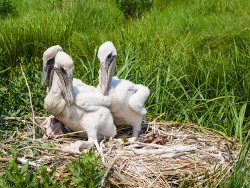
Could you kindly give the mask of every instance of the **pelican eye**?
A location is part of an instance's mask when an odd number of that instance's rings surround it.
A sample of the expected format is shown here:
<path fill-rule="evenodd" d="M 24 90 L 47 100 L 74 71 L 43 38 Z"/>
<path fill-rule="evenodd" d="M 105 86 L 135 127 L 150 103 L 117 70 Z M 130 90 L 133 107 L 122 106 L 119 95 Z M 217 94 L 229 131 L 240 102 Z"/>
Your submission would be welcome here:
<path fill-rule="evenodd" d="M 54 65 L 55 58 L 54 57 L 50 59 L 47 61 L 47 67 L 53 67 Z"/>
<path fill-rule="evenodd" d="M 112 55 L 112 53 L 110 53 L 107 57 L 107 59 L 111 59 Z"/>
<path fill-rule="evenodd" d="M 67 73 L 63 67 L 60 67 L 61 73 L 64 73 L 62 74 L 67 75 Z"/>

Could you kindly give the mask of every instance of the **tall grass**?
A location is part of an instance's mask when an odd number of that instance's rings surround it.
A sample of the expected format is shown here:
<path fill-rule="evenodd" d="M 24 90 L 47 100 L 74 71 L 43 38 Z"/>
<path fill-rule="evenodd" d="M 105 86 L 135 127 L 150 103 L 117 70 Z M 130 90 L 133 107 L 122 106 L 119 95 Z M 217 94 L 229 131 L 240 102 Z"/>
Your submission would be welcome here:
<path fill-rule="evenodd" d="M 250 75 L 249 52 L 250 38 L 248 24 L 250 13 L 248 9 L 249 1 L 244 0 L 234 1 L 221 0 L 217 1 L 212 0 L 206 1 L 168 1 L 156 0 L 151 12 L 144 15 L 142 19 L 132 20 L 126 20 L 116 6 L 115 1 L 110 0 L 102 2 L 87 0 L 83 2 L 79 1 L 44 1 L 27 1 L 15 2 L 19 17 L 0 19 L 1 29 L 0 33 L 1 91 L 2 115 L 18 115 L 29 114 L 28 102 L 25 85 L 19 69 L 19 63 L 25 61 L 24 68 L 33 92 L 33 99 L 37 113 L 44 113 L 43 108 L 44 89 L 40 87 L 41 57 L 44 50 L 51 45 L 60 44 L 75 60 L 75 76 L 89 84 L 96 85 L 97 81 L 99 64 L 96 58 L 96 52 L 99 45 L 106 40 L 113 41 L 118 51 L 118 58 L 116 74 L 121 78 L 128 79 L 136 83 L 142 83 L 150 87 L 151 95 L 147 103 L 149 117 L 153 118 L 159 114 L 165 113 L 162 119 L 195 122 L 202 126 L 211 127 L 225 135 L 232 136 L 242 141 L 250 127 L 249 119 L 250 111 L 249 105 L 250 93 Z"/>
<path fill-rule="evenodd" d="M 19 16 L 0 18 L 0 105 L 0 116 L 30 116 L 31 114 L 25 81 L 20 71 L 19 63 L 23 64 L 24 71 L 32 91 L 32 99 L 36 115 L 46 115 L 43 106 L 43 100 L 45 96 L 45 88 L 41 87 L 42 54 L 46 48 L 59 43 L 72 57 L 75 63 L 75 77 L 79 78 L 88 84 L 97 85 L 99 64 L 96 55 L 97 49 L 104 41 L 111 40 L 117 48 L 118 56 L 116 74 L 121 78 L 128 79 L 136 83 L 142 83 L 150 87 L 151 93 L 146 105 L 148 110 L 147 118 L 154 118 L 163 113 L 162 119 L 196 123 L 202 126 L 209 127 L 222 134 L 236 138 L 243 144 L 247 143 L 246 136 L 250 129 L 250 34 L 249 26 L 250 16 L 250 0 L 239 0 L 235 1 L 223 0 L 155 0 L 152 10 L 140 19 L 126 20 L 122 13 L 117 8 L 114 0 L 99 1 L 95 0 L 73 0 L 69 1 L 63 0 L 24 0 L 22 1 L 13 1 Z M 245 178 L 248 167 L 241 169 L 244 164 L 239 162 L 235 169 Z M 227 186 L 235 186 L 235 181 L 228 181 Z M 237 172 L 231 176 L 236 180 Z M 243 153 L 241 162 L 246 159 Z"/>

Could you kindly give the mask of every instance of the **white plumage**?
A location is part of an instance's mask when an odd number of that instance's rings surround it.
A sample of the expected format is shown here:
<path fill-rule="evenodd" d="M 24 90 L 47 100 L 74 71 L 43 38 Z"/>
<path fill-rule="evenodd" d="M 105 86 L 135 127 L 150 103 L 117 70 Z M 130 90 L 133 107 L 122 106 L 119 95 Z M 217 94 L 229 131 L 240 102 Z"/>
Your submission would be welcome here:
<path fill-rule="evenodd" d="M 113 77 L 115 67 L 116 63 L 116 59 L 117 53 L 113 43 L 108 41 L 103 44 L 99 47 L 98 53 L 98 57 L 100 61 L 99 80 L 99 84 L 97 88 L 105 95 L 110 96 L 111 100 L 111 104 L 109 108 L 113 116 L 114 120 L 116 126 L 127 125 L 132 126 L 133 130 L 132 134 L 133 140 L 137 139 L 141 129 L 141 125 L 143 118 L 147 111 L 144 106 L 145 102 L 149 96 L 150 92 L 147 86 L 139 84 L 135 84 L 127 80 L 121 79 L 116 78 L 118 77 Z"/>
<path fill-rule="evenodd" d="M 69 55 L 62 51 L 49 48 L 49 49 L 45 51 L 43 56 L 44 66 L 42 83 L 48 80 L 49 86 L 49 91 L 44 101 L 44 105 L 47 111 L 73 131 L 86 131 L 88 136 L 88 141 L 77 142 L 77 147 L 89 147 L 94 143 L 100 152 L 100 149 L 97 140 L 97 136 L 115 137 L 116 133 L 116 128 L 113 122 L 113 118 L 109 109 L 110 103 L 110 97 L 104 96 L 93 87 L 84 84 L 77 79 L 73 81 L 73 73 L 74 67 L 73 62 Z M 50 51 L 58 51 L 54 55 Z M 52 54 L 51 57 L 47 54 Z M 57 45 L 56 49 L 59 49 Z"/>

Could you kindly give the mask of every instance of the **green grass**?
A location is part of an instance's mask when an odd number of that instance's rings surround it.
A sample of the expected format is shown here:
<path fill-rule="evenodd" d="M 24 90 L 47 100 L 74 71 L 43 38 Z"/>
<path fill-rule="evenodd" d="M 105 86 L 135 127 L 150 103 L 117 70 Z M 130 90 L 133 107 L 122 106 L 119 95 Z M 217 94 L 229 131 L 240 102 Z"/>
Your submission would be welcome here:
<path fill-rule="evenodd" d="M 0 18 L 0 59 L 1 63 L 0 72 L 0 116 L 21 116 L 27 117 L 31 115 L 30 106 L 24 79 L 20 71 L 19 63 L 22 63 L 32 91 L 32 99 L 36 115 L 46 115 L 43 105 L 43 100 L 45 96 L 45 88 L 41 88 L 42 54 L 49 46 L 59 44 L 71 55 L 75 62 L 75 77 L 79 78 L 88 84 L 97 85 L 99 64 L 96 55 L 97 49 L 104 41 L 111 40 L 115 45 L 118 52 L 118 59 L 116 73 L 120 78 L 128 79 L 136 83 L 142 83 L 148 86 L 152 92 L 146 105 L 148 112 L 147 117 L 154 118 L 160 114 L 165 113 L 161 118 L 165 120 L 174 120 L 184 122 L 193 122 L 205 127 L 209 127 L 222 134 L 235 138 L 244 144 L 250 129 L 250 34 L 249 26 L 250 19 L 250 2 L 246 0 L 231 1 L 227 0 L 198 0 L 194 1 L 168 0 L 155 0 L 152 10 L 144 15 L 141 19 L 127 20 L 117 7 L 114 0 L 107 0 L 103 2 L 95 0 L 78 1 L 52 0 L 43 1 L 35 0 L 26 0 L 22 1 L 13 1 L 19 16 Z"/>
<path fill-rule="evenodd" d="M 233 169 L 232 173 L 229 177 L 226 182 L 221 183 L 221 187 L 225 187 L 229 188 L 236 187 L 234 188 L 241 187 L 246 187 L 246 188 L 250 186 L 250 166 L 249 161 L 246 161 L 247 155 L 249 153 L 250 147 L 250 141 L 247 141 L 245 145 L 241 151 L 239 158 L 239 159 L 236 164 L 234 169 Z"/>
<path fill-rule="evenodd" d="M 74 160 L 67 164 L 67 168 L 70 172 L 70 174 L 66 174 L 69 176 L 59 177 L 64 179 L 63 180 L 56 177 L 56 169 L 52 167 L 51 169 L 47 169 L 43 164 L 36 166 L 33 170 L 29 170 L 29 161 L 27 162 L 20 168 L 16 162 L 15 158 L 12 158 L 7 164 L 4 170 L 4 174 L 0 174 L 0 188 L 8 188 L 12 187 L 19 188 L 27 187 L 32 188 L 63 188 L 70 187 L 89 188 L 93 188 L 100 187 L 102 178 L 104 174 L 104 170 L 99 167 L 101 161 L 100 156 L 96 156 L 95 152 L 91 149 L 89 152 L 79 155 L 78 160 Z M 74 184 L 70 183 L 73 182 Z"/>
<path fill-rule="evenodd" d="M 62 185 L 54 180 L 55 178 L 55 173 L 56 171 L 57 170 L 53 169 L 49 172 L 48 172 L 46 167 L 42 165 L 35 168 L 36 172 L 31 171 L 28 169 L 29 165 L 29 162 L 26 162 L 23 167 L 19 168 L 17 164 L 13 158 L 7 165 L 5 171 L 5 175 L 0 175 L 0 187 L 3 188 L 7 188 L 14 187 L 18 188 L 27 187 L 33 188 L 46 187 L 46 188 L 51 187 L 53 188 L 62 187 Z"/>

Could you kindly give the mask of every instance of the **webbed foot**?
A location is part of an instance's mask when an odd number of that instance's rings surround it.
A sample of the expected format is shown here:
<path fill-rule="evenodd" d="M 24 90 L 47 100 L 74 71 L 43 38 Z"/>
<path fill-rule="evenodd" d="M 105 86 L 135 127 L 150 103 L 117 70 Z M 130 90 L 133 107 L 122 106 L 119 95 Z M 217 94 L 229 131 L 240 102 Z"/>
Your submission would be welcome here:
<path fill-rule="evenodd" d="M 93 145 L 93 143 L 88 141 L 79 141 L 81 140 L 77 141 L 69 145 L 62 148 L 63 150 L 67 151 L 76 152 L 80 152 L 81 149 L 88 149 L 92 147 Z"/>
<path fill-rule="evenodd" d="M 45 128 L 45 135 L 50 138 L 54 137 L 55 135 L 59 135 L 63 134 L 67 131 L 64 125 L 60 122 L 55 119 L 53 115 L 50 115 L 52 116 L 47 117 L 44 122 L 42 122 L 41 126 Z"/>
<path fill-rule="evenodd" d="M 82 149 L 89 149 L 95 145 L 96 148 L 101 157 L 102 161 L 104 161 L 103 153 L 102 149 L 99 145 L 97 141 L 98 140 L 84 141 L 79 141 L 81 140 L 77 141 L 69 145 L 62 148 L 64 151 L 77 152 L 81 152 Z"/>

